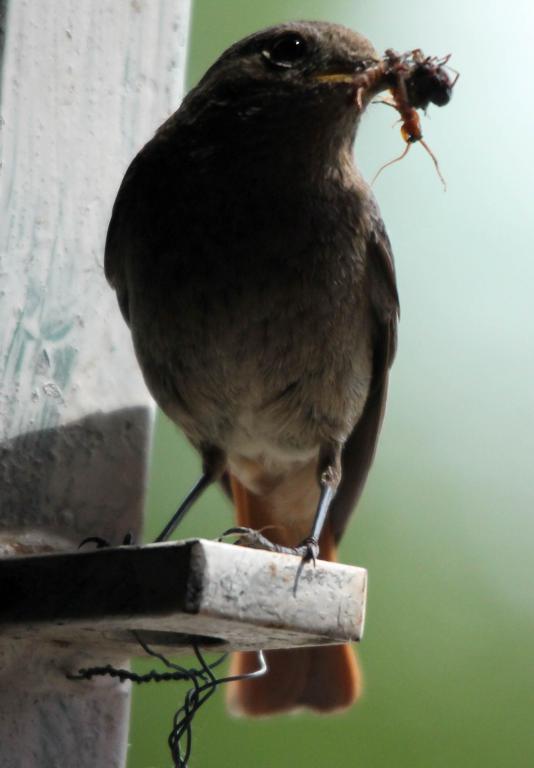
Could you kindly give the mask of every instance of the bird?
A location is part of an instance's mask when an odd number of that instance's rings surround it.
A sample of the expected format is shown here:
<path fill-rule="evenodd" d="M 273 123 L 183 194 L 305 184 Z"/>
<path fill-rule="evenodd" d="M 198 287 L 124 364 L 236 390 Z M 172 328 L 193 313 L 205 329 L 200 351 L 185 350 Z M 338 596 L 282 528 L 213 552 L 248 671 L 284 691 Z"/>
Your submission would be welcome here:
<path fill-rule="evenodd" d="M 390 366 L 395 355 L 399 304 L 391 246 L 373 193 L 354 163 L 353 146 L 360 119 L 373 94 L 356 92 L 357 79 L 380 59 L 365 36 L 340 25 L 314 21 L 278 24 L 241 39 L 222 54 L 136 156 L 124 176 L 113 207 L 105 248 L 105 275 L 116 292 L 147 387 L 165 414 L 180 427 L 202 458 L 202 476 L 157 540 L 164 540 L 207 486 L 218 481 L 233 500 L 237 525 L 253 539 L 256 530 L 275 546 L 301 553 L 304 560 L 336 560 L 337 545 L 360 495 L 373 459 L 384 411 Z M 328 714 L 351 706 L 362 690 L 362 678 L 354 650 L 348 645 L 267 651 L 268 673 L 259 679 L 230 683 L 228 701 L 231 712 L 247 716 L 270 715 L 304 709 Z M 255 653 L 238 652 L 232 657 L 231 674 L 244 676 L 255 667 Z"/>

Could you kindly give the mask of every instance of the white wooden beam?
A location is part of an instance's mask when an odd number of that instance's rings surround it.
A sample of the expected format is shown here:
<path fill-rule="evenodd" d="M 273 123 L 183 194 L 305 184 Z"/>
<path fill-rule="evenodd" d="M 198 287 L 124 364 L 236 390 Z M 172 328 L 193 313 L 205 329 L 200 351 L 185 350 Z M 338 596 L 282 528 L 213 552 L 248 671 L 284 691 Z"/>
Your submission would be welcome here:
<path fill-rule="evenodd" d="M 302 565 L 301 558 L 217 542 L 196 539 L 141 547 L 120 547 L 93 551 L 0 559 L 0 641 L 33 639 L 41 645 L 55 645 L 57 662 L 63 647 L 71 654 L 76 646 L 97 665 L 130 655 L 142 655 L 142 650 L 131 633 L 135 629 L 154 649 L 172 653 L 190 651 L 193 640 L 201 646 L 224 651 L 234 649 L 252 650 L 342 643 L 361 639 L 364 625 L 367 576 L 366 569 L 322 561 Z"/>

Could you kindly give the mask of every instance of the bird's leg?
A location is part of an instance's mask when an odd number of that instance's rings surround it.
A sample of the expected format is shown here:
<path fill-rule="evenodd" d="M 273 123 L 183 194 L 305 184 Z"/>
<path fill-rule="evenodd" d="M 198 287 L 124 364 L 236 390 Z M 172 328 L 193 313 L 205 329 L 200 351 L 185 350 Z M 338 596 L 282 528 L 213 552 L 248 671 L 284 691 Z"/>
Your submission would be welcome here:
<path fill-rule="evenodd" d="M 222 534 L 221 539 L 229 535 L 239 535 L 238 543 L 251 547 L 279 553 L 297 555 L 301 556 L 304 563 L 312 559 L 314 564 L 319 554 L 319 541 L 327 516 L 330 505 L 334 497 L 341 479 L 341 443 L 327 443 L 320 450 L 318 465 L 318 480 L 320 488 L 320 496 L 310 533 L 300 544 L 295 547 L 284 546 L 272 542 L 259 531 L 250 528 L 240 527 L 233 527 Z"/>
<path fill-rule="evenodd" d="M 313 560 L 314 564 L 319 555 L 319 541 L 328 513 L 329 508 L 341 480 L 341 444 L 337 442 L 322 445 L 320 452 L 318 466 L 318 480 L 320 488 L 320 495 L 310 534 L 295 548 L 295 552 L 301 555 L 304 561 Z"/>
<path fill-rule="evenodd" d="M 169 521 L 155 540 L 156 543 L 166 541 L 185 516 L 188 511 L 210 485 L 221 477 L 226 467 L 226 457 L 223 451 L 213 446 L 209 446 L 201 449 L 203 464 L 203 472 L 200 478 L 187 495 Z"/>

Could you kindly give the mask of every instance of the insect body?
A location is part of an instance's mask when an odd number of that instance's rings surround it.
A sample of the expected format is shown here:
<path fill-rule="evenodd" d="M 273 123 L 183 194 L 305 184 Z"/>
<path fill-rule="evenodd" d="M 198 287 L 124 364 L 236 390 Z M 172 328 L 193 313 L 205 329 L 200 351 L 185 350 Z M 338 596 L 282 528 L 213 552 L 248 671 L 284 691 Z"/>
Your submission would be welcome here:
<path fill-rule="evenodd" d="M 451 55 L 439 59 L 432 57 L 425 57 L 420 48 L 402 55 L 388 49 L 381 64 L 383 76 L 389 87 L 392 99 L 384 101 L 397 109 L 401 119 L 401 134 L 407 146 L 401 155 L 382 166 L 374 177 L 373 183 L 383 169 L 397 162 L 405 157 L 413 143 L 420 142 L 432 159 L 445 189 L 445 181 L 441 173 L 437 159 L 424 140 L 419 116 L 416 110 L 420 108 L 426 109 L 431 102 L 441 107 L 450 101 L 453 87 L 459 75 L 451 81 L 445 68 Z"/>
<path fill-rule="evenodd" d="M 430 103 L 440 106 L 444 106 L 449 102 L 452 95 L 452 90 L 459 76 L 457 72 L 452 82 L 447 71 L 450 54 L 440 59 L 433 57 L 425 57 L 420 49 L 415 49 L 411 54 L 413 65 L 410 72 L 405 81 L 407 94 L 410 104 L 416 109 L 426 109 Z"/>

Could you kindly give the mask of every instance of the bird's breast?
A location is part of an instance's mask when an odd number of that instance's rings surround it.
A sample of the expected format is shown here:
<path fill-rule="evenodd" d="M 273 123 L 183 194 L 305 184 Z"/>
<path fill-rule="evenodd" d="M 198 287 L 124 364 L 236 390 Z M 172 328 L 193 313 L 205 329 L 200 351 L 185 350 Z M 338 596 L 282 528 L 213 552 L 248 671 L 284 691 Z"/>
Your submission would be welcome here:
<path fill-rule="evenodd" d="M 365 242 L 358 214 L 358 199 L 332 185 L 321 191 L 303 188 L 300 195 L 278 187 L 278 193 L 239 188 L 238 195 L 206 193 L 204 200 L 182 202 L 192 215 L 181 214 L 165 226 L 176 227 L 176 248 L 157 253 L 146 279 L 133 281 L 145 289 L 132 300 L 136 320 L 132 324 L 135 346 L 148 383 L 157 401 L 196 443 L 213 441 L 228 451 L 250 458 L 263 455 L 282 460 L 313 455 L 322 441 L 329 439 L 345 440 L 364 407 L 371 375 L 371 350 L 369 310 L 364 288 Z"/>

